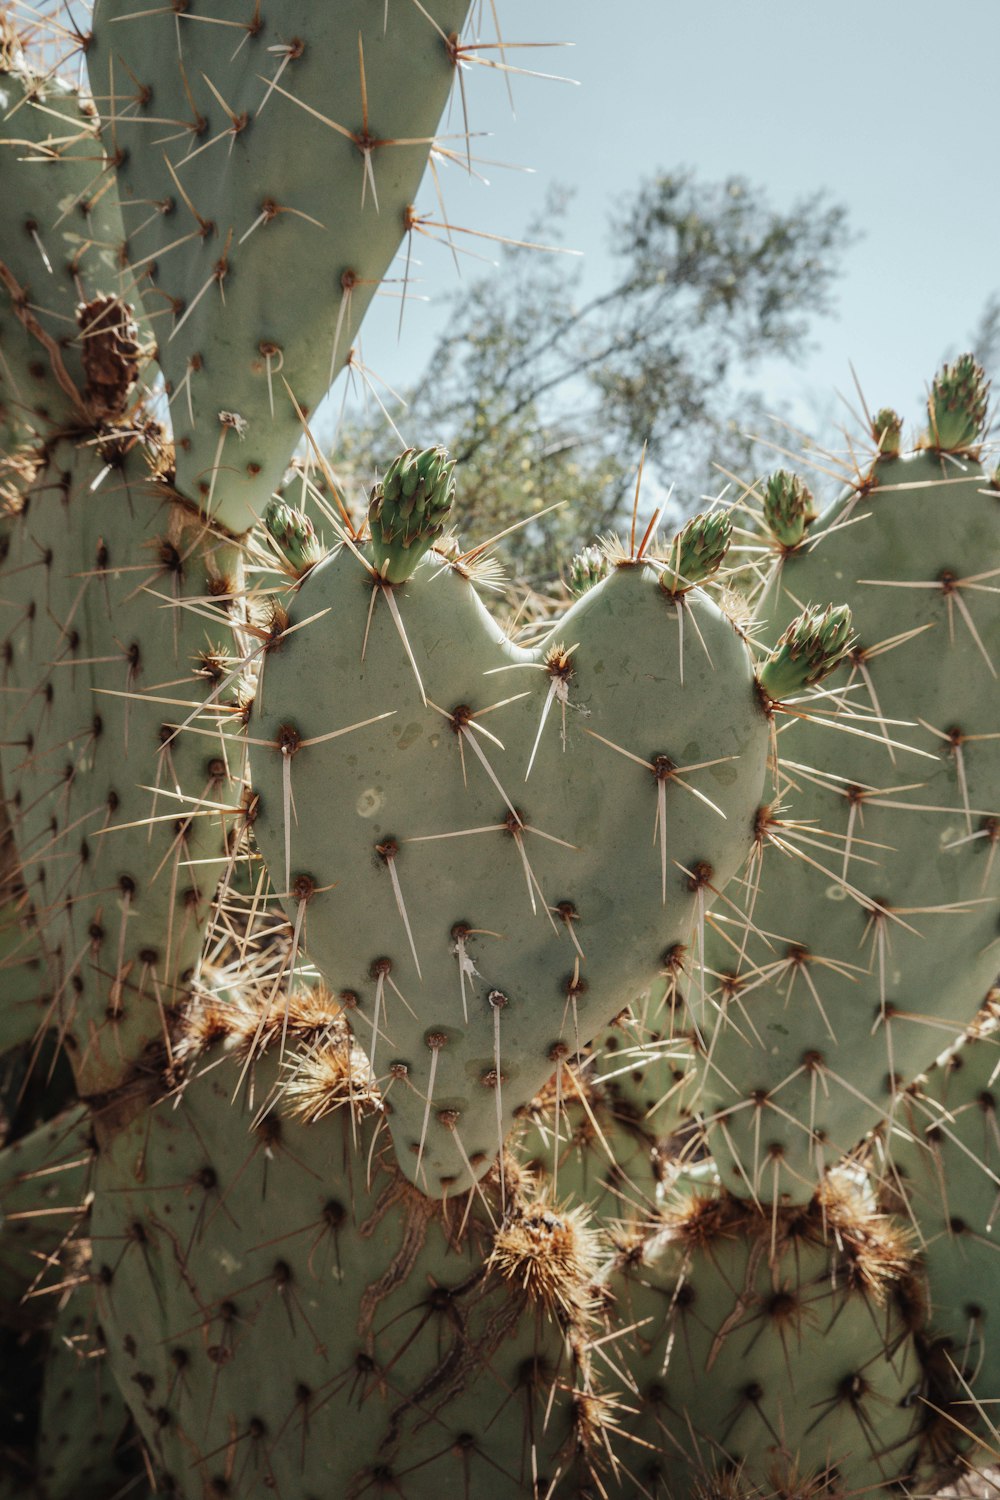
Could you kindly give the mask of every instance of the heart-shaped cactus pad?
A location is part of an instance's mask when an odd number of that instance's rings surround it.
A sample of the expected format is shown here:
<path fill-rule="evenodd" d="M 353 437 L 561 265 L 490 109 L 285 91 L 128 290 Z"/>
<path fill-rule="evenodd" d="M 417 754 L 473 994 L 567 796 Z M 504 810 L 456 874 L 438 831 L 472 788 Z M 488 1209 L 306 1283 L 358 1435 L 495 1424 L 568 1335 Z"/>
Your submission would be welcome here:
<path fill-rule="evenodd" d="M 745 639 L 702 588 L 670 592 L 664 562 L 624 561 L 574 603 L 531 650 L 515 646 L 486 611 L 462 561 L 431 550 L 400 584 L 386 583 L 356 547 L 344 545 L 302 579 L 268 658 L 249 725 L 257 841 L 300 941 L 336 996 L 352 1010 L 351 1023 L 382 1085 L 396 1150 L 406 1174 L 433 1197 L 464 1190 L 488 1169 L 518 1108 L 613 1016 L 655 984 L 668 959 L 684 951 L 696 985 L 705 908 L 750 851 L 765 771 L 770 726 Z"/>

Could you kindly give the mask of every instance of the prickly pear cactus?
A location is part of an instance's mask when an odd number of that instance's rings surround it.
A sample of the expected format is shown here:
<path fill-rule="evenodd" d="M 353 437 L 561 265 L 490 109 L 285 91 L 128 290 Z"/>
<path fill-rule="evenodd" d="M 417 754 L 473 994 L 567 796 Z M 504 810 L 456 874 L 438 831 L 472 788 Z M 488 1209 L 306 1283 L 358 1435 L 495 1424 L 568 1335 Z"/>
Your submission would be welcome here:
<path fill-rule="evenodd" d="M 303 421 L 348 352 L 357 324 L 409 222 L 408 209 L 457 65 L 464 4 L 401 8 L 390 20 L 361 5 L 352 16 L 272 0 L 222 24 L 196 9 L 138 16 L 110 2 L 98 5 L 87 51 L 94 102 L 28 68 L 6 19 L 0 82 L 19 131 L 1 143 L 27 210 L 0 242 L 3 400 L 10 440 L 41 439 L 13 452 L 6 572 L 2 762 L 25 882 L 41 925 L 51 996 L 45 1019 L 74 1052 L 81 1089 L 99 1093 L 122 1083 L 153 1052 L 171 1054 L 170 1019 L 197 964 L 215 882 L 241 813 L 225 732 L 256 647 L 241 635 L 242 555 L 228 543 L 255 519 L 290 457 Z M 135 380 L 154 341 L 171 403 L 173 442 L 154 419 Z M 326 254 L 342 261 L 306 306 L 299 289 L 331 231 Z M 323 113 L 332 97 L 358 100 L 353 133 Z M 317 300 L 330 311 L 331 351 L 320 359 L 314 333 Z M 205 196 L 232 221 L 218 227 L 196 211 Z M 150 135 L 171 119 L 180 127 L 167 149 Z M 250 430 L 245 465 L 233 465 L 233 446 Z M 149 320 L 139 329 L 131 305 L 141 293 Z M 280 168 L 281 201 L 266 189 Z"/>
<path fill-rule="evenodd" d="M 886 445 L 863 476 L 791 543 L 782 527 L 772 530 L 776 561 L 757 613 L 770 634 L 802 605 L 848 600 L 856 634 L 845 664 L 829 682 L 826 703 L 801 709 L 781 736 L 782 764 L 778 796 L 759 810 L 757 838 L 763 857 L 739 910 L 727 911 L 708 935 L 708 962 L 720 979 L 696 1019 L 709 1033 L 701 1101 L 727 1187 L 763 1201 L 805 1202 L 828 1166 L 894 1106 L 895 1092 L 968 1024 L 997 969 L 996 920 L 1000 867 L 994 856 L 1000 822 L 1000 730 L 996 713 L 1000 639 L 995 583 L 1000 545 L 1000 505 L 974 444 L 986 409 L 982 371 L 972 384 L 966 359 L 935 381 L 928 436 L 908 455 Z M 773 514 L 772 496 L 794 488 L 771 480 L 764 496 L 765 518 Z M 899 429 L 880 412 L 873 436 Z"/>
<path fill-rule="evenodd" d="M 910 1221 L 922 1247 L 921 1258 L 929 1310 L 927 1334 L 940 1387 L 938 1406 L 951 1408 L 952 1423 L 975 1429 L 988 1449 L 991 1436 L 993 1405 L 1000 1387 L 1000 1300 L 997 1295 L 995 1226 L 1000 1185 L 996 1107 L 996 1082 L 1000 1057 L 996 995 L 995 991 L 974 1026 L 905 1095 L 893 1126 L 875 1139 L 873 1157 L 884 1202 Z"/>
<path fill-rule="evenodd" d="M 113 298 L 128 285 L 117 251 L 122 235 L 117 188 L 102 170 L 98 118 L 92 103 L 63 80 L 31 71 L 10 25 L 0 14 L 0 162 L 16 211 L 5 229 L 0 256 L 0 436 L 5 450 L 57 424 L 77 424 L 104 415 L 109 392 L 87 378 L 112 337 L 117 346 L 116 373 L 129 369 L 128 385 L 136 377 L 149 327 L 140 328 Z M 92 295 L 99 288 L 108 300 L 100 303 Z"/>
<path fill-rule="evenodd" d="M 48 968 L 50 1001 L 41 1023 L 55 1027 L 72 1056 L 82 1092 L 104 1092 L 127 1078 L 150 1048 L 170 1051 L 169 1022 L 199 956 L 237 792 L 232 780 L 241 756 L 225 743 L 236 692 L 224 690 L 234 652 L 233 620 L 238 617 L 242 562 L 229 540 L 212 531 L 185 506 L 157 465 L 163 454 L 155 429 L 143 443 L 122 422 L 105 424 L 96 449 L 66 437 L 49 443 L 9 525 L 5 589 L 7 627 L 2 646 L 6 690 L 0 704 L 4 732 L 0 763 L 11 804 L 25 887 L 31 899 Z M 190 714 L 197 717 L 194 733 L 174 733 Z"/>
<path fill-rule="evenodd" d="M 669 1199 L 652 1224 L 624 1236 L 608 1275 L 607 1289 L 629 1330 L 616 1351 L 630 1374 L 631 1411 L 622 1428 L 635 1445 L 635 1478 L 645 1489 L 625 1487 L 619 1493 L 718 1494 L 735 1479 L 743 1496 L 876 1493 L 893 1484 L 914 1485 L 922 1468 L 921 1368 L 912 1330 L 921 1304 L 904 1238 L 850 1182 L 830 1182 L 809 1206 L 770 1213 L 720 1191 L 707 1173 L 695 1171 L 679 1176 Z"/>
<path fill-rule="evenodd" d="M 192 1020 L 191 1047 L 213 1038 L 178 1101 L 165 1100 L 109 1139 L 100 1154 L 93 1226 L 98 1307 L 138 1422 L 159 1470 L 180 1493 L 357 1495 L 397 1488 L 410 1497 L 447 1493 L 517 1497 L 549 1490 L 578 1496 L 609 1460 L 602 1425 L 613 1411 L 594 1374 L 588 1344 L 597 1331 L 595 1290 L 599 1246 L 582 1207 L 567 1212 L 548 1199 L 510 1161 L 502 1209 L 497 1172 L 468 1198 L 437 1203 L 408 1183 L 393 1161 L 367 1064 L 329 997 L 292 1005 L 281 1065 L 282 1019 L 267 1028 L 267 1052 L 253 1065 L 254 1101 L 232 1099 L 243 1057 L 258 1046 L 253 1012 L 219 1006 Z"/>
<path fill-rule="evenodd" d="M 651 982 L 668 948 L 699 943 L 706 903 L 745 860 L 763 782 L 769 723 L 745 641 L 700 588 L 675 593 L 679 571 L 671 561 L 625 557 L 531 651 L 515 647 L 482 607 L 468 559 L 433 550 L 412 523 L 405 488 L 391 472 L 373 497 L 371 559 L 352 542 L 312 570 L 288 603 L 286 628 L 269 651 L 249 730 L 256 836 L 310 956 L 335 992 L 349 994 L 376 1077 L 400 1076 L 389 1123 L 403 1172 L 432 1196 L 463 1190 L 489 1167 L 518 1110 L 549 1077 L 560 1048 L 575 1050 L 621 1009 L 622 992 Z M 440 531 L 443 510 L 430 498 L 424 511 L 432 537 Z M 401 518 L 387 518 L 394 490 Z"/>
<path fill-rule="evenodd" d="M 461 476 L 442 447 L 405 450 L 374 487 L 366 519 L 351 516 L 312 434 L 295 507 L 280 480 L 402 239 L 421 226 L 411 202 L 464 47 L 465 0 L 307 5 L 298 0 L 186 1 L 158 10 L 99 0 L 86 50 L 93 100 L 26 58 L 5 8 L 0 19 L 0 150 L 12 208 L 0 230 L 1 760 L 5 815 L 0 839 L 0 1496 L 105 1500 L 144 1489 L 186 1497 L 491 1495 L 499 1500 L 797 1500 L 932 1491 L 956 1472 L 976 1424 L 962 1404 L 999 1397 L 989 1292 L 995 1198 L 994 1021 L 911 1085 L 971 1020 L 998 961 L 997 491 L 979 448 L 987 390 L 971 355 L 945 368 L 931 385 L 927 434 L 912 453 L 890 408 L 871 419 L 874 461 L 822 515 L 805 481 L 783 471 L 755 489 L 762 587 L 752 637 L 727 595 L 739 517 L 717 504 L 666 544 L 589 547 L 567 567 L 573 602 L 523 645 L 480 602 L 491 543 L 464 552 L 447 526 Z"/>
<path fill-rule="evenodd" d="M 131 0 L 98 0 L 87 61 L 93 94 L 114 149 L 129 255 L 171 397 L 178 487 L 218 522 L 241 534 L 264 509 L 302 433 L 302 419 L 315 407 L 348 357 L 360 322 L 413 220 L 412 204 L 456 71 L 468 0 L 438 0 L 381 6 L 362 0 L 319 6 L 298 0 L 240 0 L 223 19 L 203 0 L 174 9 L 137 11 Z"/>

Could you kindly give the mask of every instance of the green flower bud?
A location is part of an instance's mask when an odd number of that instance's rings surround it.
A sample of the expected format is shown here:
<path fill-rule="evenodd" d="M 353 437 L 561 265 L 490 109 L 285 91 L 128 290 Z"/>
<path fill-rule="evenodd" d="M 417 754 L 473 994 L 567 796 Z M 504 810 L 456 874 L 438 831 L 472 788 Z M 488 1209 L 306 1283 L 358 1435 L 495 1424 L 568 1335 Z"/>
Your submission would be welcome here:
<path fill-rule="evenodd" d="M 985 425 L 989 385 L 982 368 L 971 354 L 963 354 L 951 365 L 945 365 L 934 378 L 928 403 L 929 427 L 926 445 L 934 450 L 948 452 L 968 448 L 980 436 Z"/>
<path fill-rule="evenodd" d="M 732 522 L 729 513 L 720 510 L 693 517 L 671 542 L 660 584 L 665 591 L 676 596 L 705 581 L 718 571 L 727 554 L 732 539 Z"/>
<path fill-rule="evenodd" d="M 568 587 L 574 596 L 582 595 L 608 575 L 610 568 L 609 560 L 603 551 L 595 545 L 588 545 L 572 559 L 569 572 Z"/>
<path fill-rule="evenodd" d="M 758 673 L 760 686 L 772 701 L 780 702 L 818 683 L 844 658 L 853 641 L 853 623 L 849 606 L 830 606 L 822 612 L 812 608 L 807 609 L 788 626 Z"/>
<path fill-rule="evenodd" d="M 407 449 L 389 466 L 383 480 L 372 489 L 368 511 L 373 556 L 380 577 L 389 583 L 401 583 L 410 576 L 422 556 L 442 534 L 455 497 L 454 462 L 442 446 L 421 450 Z"/>
<path fill-rule="evenodd" d="M 269 502 L 264 515 L 264 525 L 292 575 L 299 578 L 326 555 L 311 521 L 306 515 L 278 497 Z"/>
<path fill-rule="evenodd" d="M 783 469 L 775 472 L 767 479 L 764 503 L 764 515 L 767 526 L 775 540 L 785 548 L 795 548 L 801 541 L 807 528 L 817 517 L 812 493 L 799 476 Z"/>
<path fill-rule="evenodd" d="M 871 429 L 873 438 L 881 455 L 889 457 L 899 455 L 901 444 L 902 420 L 892 408 L 885 407 L 879 410 L 872 419 Z"/>

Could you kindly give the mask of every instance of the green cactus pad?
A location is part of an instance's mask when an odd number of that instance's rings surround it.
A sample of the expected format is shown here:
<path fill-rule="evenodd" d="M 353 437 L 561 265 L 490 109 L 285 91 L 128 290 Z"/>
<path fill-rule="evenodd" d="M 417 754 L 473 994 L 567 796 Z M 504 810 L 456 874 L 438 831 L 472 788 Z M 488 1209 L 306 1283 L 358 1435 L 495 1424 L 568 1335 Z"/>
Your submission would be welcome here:
<path fill-rule="evenodd" d="M 1000 666 L 1000 615 L 989 579 L 1000 545 L 1000 511 L 977 463 L 924 453 L 878 461 L 864 488 L 846 493 L 812 526 L 810 549 L 785 555 L 758 612 L 774 631 L 808 598 L 819 609 L 840 598 L 849 599 L 858 640 L 827 686 L 847 693 L 796 720 L 779 737 L 785 766 L 778 796 L 757 819 L 760 859 L 743 895 L 745 918 L 734 908 L 708 937 L 708 967 L 722 977 L 696 1015 L 707 1042 L 702 1102 L 727 1187 L 766 1200 L 803 1201 L 825 1168 L 893 1107 L 894 1094 L 969 1024 L 995 974 L 1000 861 L 994 857 L 1000 820 L 1000 748 L 995 707 Z"/>
<path fill-rule="evenodd" d="M 178 501 L 154 468 L 157 453 L 135 442 L 135 434 L 105 427 L 96 446 L 54 441 L 8 528 L 9 548 L 4 577 L 5 619 L 0 761 L 26 889 L 38 918 L 51 1001 L 36 1023 L 53 1025 L 70 1052 L 83 1093 L 103 1092 L 127 1078 L 150 1050 L 169 1049 L 169 1019 L 183 997 L 198 959 L 217 881 L 226 868 L 226 835 L 238 824 L 238 797 L 232 777 L 240 768 L 239 752 L 226 747 L 237 683 L 226 680 L 241 651 L 232 631 L 240 619 L 241 563 L 236 549 Z"/>
<path fill-rule="evenodd" d="M 632 1484 L 622 1483 L 613 1495 L 662 1494 L 673 1500 L 700 1500 L 707 1495 L 784 1496 L 874 1494 L 911 1480 L 921 1467 L 922 1374 L 911 1330 L 919 1302 L 903 1237 L 853 1193 L 829 1189 L 824 1199 L 796 1211 L 762 1212 L 712 1188 L 710 1174 L 701 1170 L 681 1179 L 654 1223 L 628 1236 L 607 1282 L 618 1322 L 630 1330 L 617 1345 L 617 1359 L 629 1370 L 632 1413 L 623 1426 L 633 1444 Z"/>
<path fill-rule="evenodd" d="M 378 1103 L 364 1090 L 362 1065 L 349 1061 L 344 1026 L 317 1012 L 309 1032 L 293 1014 L 284 1068 L 277 1047 L 254 1067 L 255 1103 L 233 1099 L 240 1063 L 218 1046 L 200 1058 L 183 1092 L 104 1141 L 93 1223 L 96 1295 L 114 1366 L 160 1475 L 174 1475 L 180 1494 L 210 1492 L 225 1475 L 242 1500 L 263 1500 L 267 1495 L 364 1497 L 378 1484 L 395 1484 L 411 1500 L 464 1493 L 516 1500 L 533 1495 L 535 1474 L 570 1497 L 585 1494 L 590 1468 L 603 1465 L 601 1421 L 609 1415 L 587 1357 L 596 1246 L 583 1218 L 533 1196 L 509 1166 L 507 1214 L 501 1221 L 496 1179 L 472 1196 L 435 1204 L 408 1185 L 389 1158 Z M 218 1037 L 227 1027 L 219 1008 L 210 1023 Z M 229 1043 L 245 1047 L 252 1025 Z"/>
<path fill-rule="evenodd" d="M 55 77 L 39 78 L 23 67 L 0 72 L 0 163 L 7 199 L 17 210 L 6 217 L 0 237 L 0 444 L 4 448 L 54 426 L 77 423 L 87 415 L 85 354 L 95 342 L 97 310 L 80 320 L 77 309 L 99 294 L 127 293 L 130 281 L 116 255 L 123 233 L 116 189 L 102 170 L 95 113 L 68 84 Z M 135 339 L 148 340 L 148 329 L 135 330 L 133 360 L 139 355 Z"/>
<path fill-rule="evenodd" d="M 0 1056 L 33 1040 L 48 1023 L 52 996 L 48 982 L 48 971 L 39 933 L 28 911 L 16 854 L 15 837 L 0 780 L 0 997 Z"/>
<path fill-rule="evenodd" d="M 362 317 L 415 217 L 411 208 L 455 73 L 455 43 L 469 0 L 438 0 L 381 7 L 366 0 L 338 0 L 337 5 L 305 6 L 292 0 L 268 0 L 263 8 L 244 5 L 224 26 L 201 0 L 182 11 L 137 8 L 128 0 L 98 0 L 86 60 L 122 199 L 129 252 L 158 341 L 158 358 L 171 391 L 179 489 L 232 531 L 243 532 L 263 510 L 302 434 L 302 418 L 316 406 L 347 359 Z"/>
<path fill-rule="evenodd" d="M 124 1401 L 110 1368 L 96 1314 L 94 1289 L 86 1280 L 59 1306 L 49 1333 L 36 1444 L 39 1500 L 113 1500 L 124 1492 L 143 1500 L 151 1495 L 143 1482 L 145 1473 L 142 1456 L 136 1449 L 135 1432 Z"/>
<path fill-rule="evenodd" d="M 961 1426 L 942 1415 L 942 1436 L 958 1444 L 962 1427 L 976 1431 L 987 1447 L 1000 1383 L 1000 1316 L 995 1229 L 1000 1178 L 1000 1143 L 996 1114 L 996 1079 L 1000 1056 L 996 996 L 975 1027 L 904 1096 L 894 1127 L 878 1137 L 876 1163 L 884 1201 L 912 1223 L 928 1297 L 928 1335 L 941 1385 L 937 1406 L 948 1409 Z"/>
<path fill-rule="evenodd" d="M 403 1171 L 433 1195 L 461 1190 L 492 1161 L 515 1113 L 551 1075 L 553 1047 L 577 1047 L 621 1009 L 622 993 L 654 983 L 665 948 L 698 944 L 704 904 L 745 858 L 764 767 L 768 728 L 743 639 L 703 593 L 674 602 L 658 585 L 657 565 L 623 566 L 581 598 L 533 652 L 515 648 L 486 613 L 462 568 L 431 552 L 404 586 L 387 590 L 346 547 L 311 572 L 289 606 L 290 629 L 269 656 L 250 729 L 257 841 L 311 958 L 333 990 L 357 997 L 360 1030 L 380 1078 L 393 1063 L 406 1064 L 408 1084 L 394 1092 L 391 1126 Z"/>
<path fill-rule="evenodd" d="M 7 1318 L 16 1318 L 15 1310 L 30 1289 L 49 1286 L 59 1279 L 56 1253 L 86 1218 L 93 1154 L 89 1109 L 79 1104 L 0 1150 L 0 1304 Z"/>

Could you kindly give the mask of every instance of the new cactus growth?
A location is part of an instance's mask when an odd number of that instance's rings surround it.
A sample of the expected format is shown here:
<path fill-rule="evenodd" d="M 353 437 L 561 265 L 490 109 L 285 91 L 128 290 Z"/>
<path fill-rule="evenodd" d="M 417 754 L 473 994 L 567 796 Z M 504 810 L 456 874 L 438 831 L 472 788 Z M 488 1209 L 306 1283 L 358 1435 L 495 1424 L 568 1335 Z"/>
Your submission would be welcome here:
<path fill-rule="evenodd" d="M 400 584 L 408 579 L 425 553 L 443 534 L 455 497 L 454 462 L 443 447 L 419 451 L 407 450 L 390 465 L 384 477 L 373 489 L 368 509 L 368 520 L 373 560 L 378 577 L 386 584 Z"/>
<path fill-rule="evenodd" d="M 265 528 L 278 553 L 292 576 L 298 580 L 325 555 L 310 517 L 276 496 L 268 505 L 263 518 Z"/>
<path fill-rule="evenodd" d="M 878 411 L 872 419 L 871 428 L 871 435 L 879 452 L 886 456 L 894 456 L 899 453 L 901 445 L 902 419 L 892 408 L 887 407 Z"/>
<path fill-rule="evenodd" d="M 735 512 L 715 505 L 669 540 L 589 545 L 565 568 L 572 601 L 515 637 L 479 601 L 491 541 L 463 548 L 449 528 L 462 477 L 442 446 L 406 450 L 385 472 L 363 517 L 351 514 L 308 425 L 403 237 L 421 224 L 411 203 L 455 71 L 466 0 L 241 3 L 224 16 L 197 0 L 158 9 L 99 0 L 86 50 L 94 100 L 32 66 L 5 11 L 0 20 L 1 152 L 12 211 L 0 229 L 0 433 L 3 437 L 0 953 L 0 1494 L 26 1500 L 175 1496 L 536 1500 L 843 1500 L 864 1494 L 928 1495 L 958 1471 L 1000 1390 L 995 1344 L 996 1003 L 963 1040 L 997 968 L 1000 818 L 996 489 L 980 461 L 987 387 L 971 354 L 943 369 L 930 390 L 928 433 L 910 454 L 891 408 L 870 420 L 874 460 L 821 515 L 804 480 L 784 470 L 749 488 L 761 582 L 752 624 L 730 611 Z M 304 427 L 311 456 L 281 483 Z"/>
<path fill-rule="evenodd" d="M 605 552 L 598 546 L 590 544 L 573 557 L 570 566 L 568 584 L 569 590 L 574 596 L 581 594 L 607 576 L 610 566 L 609 560 Z"/>
<path fill-rule="evenodd" d="M 774 702 L 780 702 L 802 692 L 822 680 L 843 660 L 851 644 L 852 622 L 850 611 L 846 606 L 829 606 L 824 611 L 810 610 L 796 618 L 783 632 L 770 659 L 762 667 L 759 678 L 761 688 Z"/>
<path fill-rule="evenodd" d="M 984 427 L 986 419 L 988 386 L 982 368 L 971 354 L 964 354 L 951 365 L 945 365 L 933 380 L 928 405 L 929 430 L 926 440 L 927 446 L 937 451 L 950 452 L 962 450 L 974 445 Z"/>
<path fill-rule="evenodd" d="M 715 511 L 693 518 L 672 541 L 661 574 L 661 586 L 673 596 L 681 595 L 691 588 L 705 582 L 718 572 L 730 547 L 732 536 L 732 520 L 725 511 Z"/>
<path fill-rule="evenodd" d="M 795 548 L 801 542 L 809 525 L 817 519 L 812 493 L 799 476 L 784 470 L 777 470 L 767 479 L 764 501 L 764 521 L 773 536 L 783 547 Z"/>

